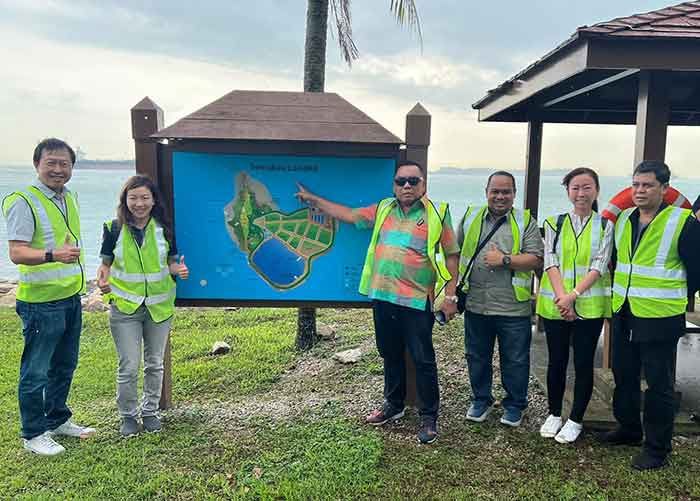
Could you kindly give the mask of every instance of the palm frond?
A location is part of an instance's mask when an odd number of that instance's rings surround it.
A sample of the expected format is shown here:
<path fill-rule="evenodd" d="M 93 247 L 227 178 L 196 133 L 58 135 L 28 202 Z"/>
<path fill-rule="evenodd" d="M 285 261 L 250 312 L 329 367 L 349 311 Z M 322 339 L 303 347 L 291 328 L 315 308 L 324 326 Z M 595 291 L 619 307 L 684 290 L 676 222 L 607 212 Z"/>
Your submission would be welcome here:
<path fill-rule="evenodd" d="M 421 26 L 416 4 L 415 0 L 391 0 L 390 6 L 390 10 L 394 15 L 399 24 L 407 26 L 411 31 L 415 31 L 417 33 L 421 47 L 423 43 Z"/>
<path fill-rule="evenodd" d="M 352 37 L 352 29 L 350 7 L 351 0 L 330 0 L 331 11 L 335 20 L 338 44 L 343 58 L 350 67 L 353 61 L 359 57 L 359 52 Z"/>

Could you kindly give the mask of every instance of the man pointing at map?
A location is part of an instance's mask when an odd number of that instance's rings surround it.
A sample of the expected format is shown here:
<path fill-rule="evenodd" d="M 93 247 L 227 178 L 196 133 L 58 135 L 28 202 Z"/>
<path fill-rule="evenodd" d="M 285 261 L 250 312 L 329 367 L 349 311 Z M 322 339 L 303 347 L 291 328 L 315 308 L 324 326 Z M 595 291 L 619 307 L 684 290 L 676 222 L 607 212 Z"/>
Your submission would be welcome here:
<path fill-rule="evenodd" d="M 445 297 L 439 312 L 449 321 L 456 313 L 456 281 L 460 251 L 452 227 L 447 203 L 435 204 L 426 197 L 426 183 L 421 166 L 409 160 L 398 164 L 394 177 L 393 189 L 395 196 L 368 207 L 353 209 L 322 198 L 310 192 L 300 185 L 297 197 L 336 219 L 352 224 L 361 229 L 373 229 L 360 284 L 360 292 L 373 300 L 373 317 L 378 351 L 384 362 L 384 405 L 365 417 L 368 424 L 379 426 L 404 416 L 404 402 L 406 395 L 406 377 L 404 351 L 408 351 L 416 367 L 416 387 L 419 401 L 421 422 L 418 438 L 421 443 L 433 443 L 437 438 L 437 421 L 439 405 L 439 392 L 436 361 L 432 340 L 432 328 L 434 323 L 433 304 L 436 296 L 444 289 Z"/>

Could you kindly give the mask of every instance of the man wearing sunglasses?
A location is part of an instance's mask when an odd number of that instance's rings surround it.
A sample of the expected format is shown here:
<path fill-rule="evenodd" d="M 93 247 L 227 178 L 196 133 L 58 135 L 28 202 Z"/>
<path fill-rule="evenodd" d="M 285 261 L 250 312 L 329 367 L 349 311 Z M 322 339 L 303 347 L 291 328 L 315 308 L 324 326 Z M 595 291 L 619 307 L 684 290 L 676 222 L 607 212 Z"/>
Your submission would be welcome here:
<path fill-rule="evenodd" d="M 334 218 L 350 223 L 361 229 L 374 228 L 360 282 L 360 292 L 373 299 L 373 317 L 378 351 L 384 362 L 384 405 L 366 416 L 366 423 L 377 426 L 399 419 L 404 415 L 404 402 L 406 394 L 405 363 L 404 352 L 408 351 L 416 367 L 416 387 L 419 401 L 421 422 L 418 438 L 421 443 L 433 443 L 437 438 L 437 422 L 439 403 L 439 392 L 436 362 L 432 339 L 432 328 L 434 323 L 433 306 L 435 298 L 444 289 L 445 297 L 440 310 L 448 322 L 456 313 L 456 279 L 458 267 L 459 249 L 452 227 L 447 204 L 435 204 L 426 197 L 426 184 L 422 167 L 415 162 L 407 161 L 399 164 L 395 172 L 393 189 L 395 197 L 385 199 L 369 207 L 354 209 L 331 202 L 311 193 L 301 186 L 296 196 Z"/>
<path fill-rule="evenodd" d="M 530 359 L 529 354 L 531 338 L 531 290 L 532 272 L 543 265 L 544 246 L 535 218 L 527 211 L 515 210 L 513 206 L 516 190 L 514 177 L 506 171 L 497 171 L 488 178 L 486 189 L 487 206 L 469 206 L 460 224 L 458 240 L 461 247 L 459 270 L 460 281 L 458 286 L 465 297 L 465 348 L 473 399 L 467 414 L 468 421 L 483 422 L 491 411 L 494 403 L 492 391 L 492 362 L 495 340 L 498 339 L 501 379 L 506 395 L 502 402 L 504 412 L 500 422 L 511 427 L 520 426 L 527 403 Z"/>

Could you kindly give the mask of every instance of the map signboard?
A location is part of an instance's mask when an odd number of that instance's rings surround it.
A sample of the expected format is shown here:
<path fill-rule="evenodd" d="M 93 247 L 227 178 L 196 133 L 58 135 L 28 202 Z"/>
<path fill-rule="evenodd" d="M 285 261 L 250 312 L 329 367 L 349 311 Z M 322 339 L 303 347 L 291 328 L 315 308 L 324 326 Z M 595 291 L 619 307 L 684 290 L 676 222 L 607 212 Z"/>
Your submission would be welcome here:
<path fill-rule="evenodd" d="M 300 183 L 312 192 L 339 203 L 353 207 L 370 205 L 390 195 L 395 160 L 384 158 L 275 156 L 202 153 L 174 151 L 172 157 L 173 187 L 176 237 L 179 251 L 185 258 L 190 271 L 190 280 L 178 282 L 178 299 L 183 300 L 206 300 L 297 302 L 367 302 L 357 291 L 371 230 L 360 230 L 351 225 L 337 221 L 302 203 L 294 196 Z"/>

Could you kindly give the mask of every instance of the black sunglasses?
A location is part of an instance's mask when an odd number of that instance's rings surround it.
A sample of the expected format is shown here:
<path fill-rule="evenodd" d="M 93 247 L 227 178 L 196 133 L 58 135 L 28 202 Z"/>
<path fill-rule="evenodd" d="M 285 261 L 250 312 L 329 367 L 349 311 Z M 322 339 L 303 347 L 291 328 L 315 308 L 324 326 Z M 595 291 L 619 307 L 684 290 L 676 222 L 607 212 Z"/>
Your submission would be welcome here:
<path fill-rule="evenodd" d="M 394 179 L 394 182 L 397 186 L 402 187 L 407 183 L 411 186 L 414 187 L 421 182 L 423 178 L 415 176 L 408 177 L 398 177 Z"/>

